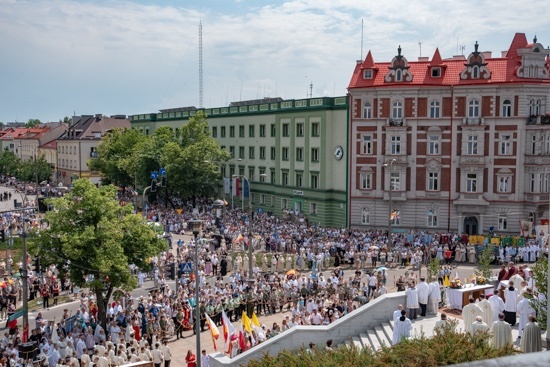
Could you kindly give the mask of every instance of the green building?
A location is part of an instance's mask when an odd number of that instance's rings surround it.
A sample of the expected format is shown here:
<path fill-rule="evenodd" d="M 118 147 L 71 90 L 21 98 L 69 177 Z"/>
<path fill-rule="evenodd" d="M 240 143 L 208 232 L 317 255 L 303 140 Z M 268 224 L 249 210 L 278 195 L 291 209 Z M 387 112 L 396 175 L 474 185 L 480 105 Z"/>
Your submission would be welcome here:
<path fill-rule="evenodd" d="M 255 211 L 270 212 L 293 221 L 299 218 L 324 226 L 347 227 L 347 162 L 348 156 L 347 131 L 348 101 L 346 97 L 324 97 L 295 100 L 283 100 L 279 98 L 267 98 L 259 100 L 235 102 L 226 107 L 204 109 L 212 136 L 222 147 L 231 153 L 232 159 L 220 168 L 224 179 L 219 186 L 219 195 L 227 200 L 230 205 L 247 205 L 246 198 L 243 204 L 238 196 L 232 198 L 228 183 L 234 175 L 245 176 L 250 184 L 252 206 Z M 193 107 L 163 110 L 154 113 L 129 116 L 132 126 L 146 134 L 152 134 L 158 127 L 165 126 L 173 128 L 177 132 L 199 110 Z"/>

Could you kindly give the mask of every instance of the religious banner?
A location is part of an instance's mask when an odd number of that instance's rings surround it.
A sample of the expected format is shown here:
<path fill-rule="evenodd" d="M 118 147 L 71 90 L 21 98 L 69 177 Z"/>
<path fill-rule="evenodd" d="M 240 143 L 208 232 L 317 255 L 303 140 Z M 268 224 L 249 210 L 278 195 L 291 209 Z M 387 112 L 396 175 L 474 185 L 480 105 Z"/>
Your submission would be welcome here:
<path fill-rule="evenodd" d="M 229 195 L 231 192 L 231 182 L 229 177 L 224 177 L 224 195 Z"/>

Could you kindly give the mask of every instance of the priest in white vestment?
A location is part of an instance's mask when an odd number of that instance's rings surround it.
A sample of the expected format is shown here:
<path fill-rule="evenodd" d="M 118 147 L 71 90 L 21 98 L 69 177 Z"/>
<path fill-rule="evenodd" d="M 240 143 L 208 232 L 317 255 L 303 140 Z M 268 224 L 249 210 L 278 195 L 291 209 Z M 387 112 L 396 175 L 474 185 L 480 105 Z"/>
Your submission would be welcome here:
<path fill-rule="evenodd" d="M 483 321 L 483 317 L 481 316 L 477 316 L 474 322 L 472 323 L 471 328 L 471 333 L 475 335 L 477 333 L 483 333 L 489 330 L 489 328 L 487 324 Z"/>
<path fill-rule="evenodd" d="M 393 313 L 393 317 L 394 324 L 401 316 L 401 311 L 403 310 L 403 306 L 400 304 L 399 303 L 397 310 L 396 309 Z"/>
<path fill-rule="evenodd" d="M 514 281 L 509 281 L 509 287 L 505 289 L 504 293 L 505 299 L 505 319 L 512 327 L 516 324 L 517 302 L 518 294 L 518 290 L 514 286 Z"/>
<path fill-rule="evenodd" d="M 487 325 L 491 325 L 494 321 L 493 317 L 493 311 L 491 303 L 486 299 L 485 294 L 481 293 L 483 294 L 480 294 L 480 300 L 477 304 L 483 311 L 483 323 L 484 321 Z"/>
<path fill-rule="evenodd" d="M 491 346 L 496 350 L 500 349 L 506 346 L 512 346 L 513 341 L 512 340 L 512 332 L 511 327 L 508 323 L 504 321 L 504 314 L 498 314 L 498 320 L 493 323 L 491 329 L 492 335 L 491 342 Z"/>
<path fill-rule="evenodd" d="M 536 313 L 532 306 L 532 291 L 530 288 L 526 288 L 525 296 L 518 304 L 519 321 L 518 330 L 518 335 L 520 339 L 522 336 L 524 327 L 527 325 L 529 316 L 536 316 Z"/>
<path fill-rule="evenodd" d="M 529 321 L 525 327 L 523 331 L 523 335 L 520 342 L 520 347 L 522 352 L 527 353 L 531 353 L 538 352 L 542 351 L 542 344 L 541 331 L 539 326 L 534 316 L 529 316 L 528 319 Z"/>
<path fill-rule="evenodd" d="M 462 313 L 463 320 L 464 322 L 465 332 L 472 333 L 472 324 L 476 321 L 476 317 L 480 316 L 483 317 L 483 310 L 477 305 L 472 297 L 470 297 L 468 305 L 464 306 Z"/>
<path fill-rule="evenodd" d="M 488 300 L 491 304 L 493 312 L 493 321 L 498 321 L 498 315 L 504 312 L 505 308 L 505 305 L 503 300 L 500 296 L 500 291 L 495 289 L 495 293 Z"/>
<path fill-rule="evenodd" d="M 438 310 L 439 308 L 439 304 L 442 300 L 441 296 L 441 292 L 439 283 L 435 277 L 434 277 L 429 285 L 428 309 L 427 312 L 430 314 L 437 315 Z"/>
<path fill-rule="evenodd" d="M 411 335 L 412 328 L 412 324 L 410 319 L 406 317 L 407 312 L 403 309 L 401 312 L 401 317 L 397 319 L 394 325 L 392 342 L 392 346 L 397 344 L 404 339 L 409 338 Z"/>

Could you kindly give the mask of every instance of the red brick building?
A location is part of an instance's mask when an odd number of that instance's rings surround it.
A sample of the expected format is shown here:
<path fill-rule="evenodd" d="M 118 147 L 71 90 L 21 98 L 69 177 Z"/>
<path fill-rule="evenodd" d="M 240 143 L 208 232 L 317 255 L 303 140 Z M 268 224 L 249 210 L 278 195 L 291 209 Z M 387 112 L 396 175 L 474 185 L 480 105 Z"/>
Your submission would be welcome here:
<path fill-rule="evenodd" d="M 456 56 L 444 59 L 437 49 L 432 57 L 421 57 L 416 61 L 408 61 L 400 46 L 391 62 L 376 62 L 370 51 L 364 61 L 358 61 L 349 85 L 350 111 L 350 138 L 349 222 L 353 227 L 388 228 L 392 214 L 391 228 L 395 231 L 424 228 L 440 231 L 448 230 L 471 233 L 487 233 L 492 227 L 496 233 L 518 233 L 521 219 L 540 223 L 541 218 L 547 218 L 550 201 L 550 107 L 549 50 L 536 40 L 528 42 L 525 35 L 517 33 L 514 37 L 508 50 L 496 56 L 489 52 L 480 52 L 477 42 L 468 56 Z"/>

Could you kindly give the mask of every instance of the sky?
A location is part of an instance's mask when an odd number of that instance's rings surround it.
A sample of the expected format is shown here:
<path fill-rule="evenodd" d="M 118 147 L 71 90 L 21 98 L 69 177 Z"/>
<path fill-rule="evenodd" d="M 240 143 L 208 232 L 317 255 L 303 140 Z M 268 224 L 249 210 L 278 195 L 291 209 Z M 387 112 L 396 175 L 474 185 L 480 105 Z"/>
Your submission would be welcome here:
<path fill-rule="evenodd" d="M 546 18 L 537 14 L 549 14 L 549 0 L 383 0 L 94 0 L 0 0 L 0 122 L 25 122 L 32 118 L 45 122 L 58 120 L 74 114 L 134 114 L 155 112 L 161 109 L 188 106 L 200 107 L 199 88 L 199 21 L 202 25 L 203 107 L 223 107 L 234 101 L 271 97 L 290 99 L 307 98 L 311 88 L 312 97 L 345 95 L 356 61 L 371 51 L 375 61 L 390 61 L 401 44 L 403 55 L 411 62 L 421 55 L 431 57 L 437 46 L 443 58 L 462 53 L 469 54 L 478 40 L 481 51 L 492 51 L 495 55 L 508 48 L 515 32 L 525 33 L 530 41 L 537 34 L 539 42 L 548 47 L 550 36 Z"/>

